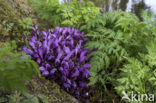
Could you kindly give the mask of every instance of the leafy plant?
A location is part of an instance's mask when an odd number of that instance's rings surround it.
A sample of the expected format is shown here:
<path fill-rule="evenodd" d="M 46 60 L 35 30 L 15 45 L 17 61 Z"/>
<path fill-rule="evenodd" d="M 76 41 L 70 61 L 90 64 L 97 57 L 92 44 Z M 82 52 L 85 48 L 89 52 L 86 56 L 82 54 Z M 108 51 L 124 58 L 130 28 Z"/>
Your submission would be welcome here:
<path fill-rule="evenodd" d="M 156 87 L 156 68 L 155 70 L 156 62 L 156 54 L 155 47 L 156 49 L 155 41 L 152 41 L 146 46 L 147 50 L 147 54 L 140 54 L 139 58 L 140 58 L 139 60 L 135 58 L 126 58 L 128 62 L 121 68 L 121 72 L 119 78 L 116 80 L 118 81 L 116 86 L 115 88 L 120 96 L 124 95 L 122 93 L 123 91 L 127 93 L 130 96 L 132 92 L 136 94 L 152 94 L 156 95 L 156 92 L 154 88 Z M 141 101 L 146 103 L 145 99 L 144 101 L 143 100 Z"/>
<path fill-rule="evenodd" d="M 34 61 L 30 60 L 28 56 L 27 56 L 22 53 L 16 53 L 12 52 L 13 47 L 7 46 L 9 47 L 1 48 L 0 49 L 0 58 L 1 56 L 0 61 L 0 88 L 1 90 L 5 90 L 5 91 L 7 90 L 12 91 L 16 90 L 25 91 L 26 89 L 26 87 L 24 83 L 26 81 L 30 81 L 32 78 L 35 71 L 37 74 L 38 69 L 36 68 L 38 67 L 36 63 Z"/>
<path fill-rule="evenodd" d="M 44 19 L 49 20 L 52 22 L 53 26 L 65 26 L 76 27 L 78 28 L 83 24 L 87 22 L 92 19 L 94 19 L 96 15 L 100 13 L 100 11 L 99 13 L 100 8 L 93 6 L 95 5 L 91 2 L 80 2 L 76 0 L 71 1 L 73 2 L 67 3 L 59 4 L 58 0 L 38 0 L 30 0 L 30 2 L 36 9 L 36 10 L 40 16 Z"/>
<path fill-rule="evenodd" d="M 81 31 L 85 31 L 86 36 L 91 40 L 86 43 L 85 47 L 88 49 L 92 48 L 96 48 L 97 49 L 90 54 L 90 55 L 94 55 L 90 62 L 92 66 L 90 70 L 90 81 L 89 85 L 94 85 L 92 84 L 98 83 L 104 87 L 105 93 L 109 93 L 108 90 L 109 92 L 107 85 L 109 85 L 109 90 L 110 88 L 112 89 L 117 86 L 117 84 L 116 78 L 119 76 L 124 74 L 123 79 L 125 75 L 128 79 L 128 76 L 137 75 L 134 71 L 131 75 L 130 73 L 130 68 L 134 66 L 135 67 L 134 63 L 137 63 L 141 66 L 137 68 L 132 69 L 134 70 L 132 71 L 138 70 L 138 72 L 147 72 L 151 74 L 154 72 L 150 72 L 149 66 L 145 66 L 141 63 L 143 62 L 138 61 L 138 58 L 140 61 L 140 54 L 145 54 L 149 51 L 148 50 L 145 46 L 149 44 L 149 41 L 155 41 L 155 35 L 156 33 L 153 25 L 148 22 L 144 21 L 140 21 L 135 15 L 131 13 L 124 12 L 118 11 L 120 12 L 109 12 L 104 14 L 98 15 L 97 15 L 96 19 L 91 20 L 86 24 L 82 26 L 81 27 Z M 125 72 L 120 74 L 120 72 L 119 68 L 122 68 L 124 65 L 124 63 L 127 67 L 123 68 L 123 70 L 127 70 L 126 74 Z M 127 61 L 129 61 L 130 60 L 134 62 L 132 64 L 126 65 Z M 137 84 L 138 83 L 143 83 L 143 81 L 138 80 Z M 122 79 L 119 84 L 118 85 L 122 85 Z M 145 67 L 144 68 L 144 70 L 140 70 L 143 68 L 140 67 Z M 135 58 L 131 60 L 130 57 Z M 135 78 L 135 83 L 137 80 L 137 78 Z M 129 81 L 125 81 L 126 84 Z M 129 59 L 127 59 L 123 58 L 125 57 Z M 145 75 L 143 74 L 139 73 L 141 74 L 139 75 Z M 139 84 L 137 87 L 139 88 Z M 135 84 L 132 85 L 135 86 Z M 150 28 L 152 27 L 153 29 Z M 144 59 L 146 58 L 141 58 Z M 110 86 L 111 83 L 111 88 Z"/>
<path fill-rule="evenodd" d="M 48 103 L 48 101 L 47 97 L 42 94 L 33 94 L 33 95 L 29 93 L 25 92 L 23 93 L 19 92 L 15 92 L 15 93 L 8 96 L 9 97 L 9 101 L 8 99 L 9 103 Z"/>
<path fill-rule="evenodd" d="M 14 25 L 13 23 L 7 23 L 7 21 L 3 20 L 4 21 L 0 21 L 0 34 L 2 34 L 2 36 L 8 36 L 9 35 L 9 31 L 10 33 Z"/>
<path fill-rule="evenodd" d="M 19 19 L 18 22 L 21 27 L 23 30 L 23 34 L 26 35 L 30 35 L 31 34 L 30 30 L 31 32 L 32 27 L 31 27 L 33 23 L 32 24 L 32 19 L 30 18 L 21 18 L 23 19 Z"/>
<path fill-rule="evenodd" d="M 63 19 L 61 23 L 64 26 L 68 26 L 75 27 L 79 28 L 81 25 L 86 23 L 90 20 L 95 19 L 96 15 L 100 14 L 99 10 L 101 9 L 97 7 L 95 7 L 94 3 L 90 2 L 80 2 L 76 0 L 74 0 L 70 3 L 65 3 L 61 5 L 61 9 L 60 7 L 62 13 L 61 14 L 61 15 Z"/>
<path fill-rule="evenodd" d="M 8 101 L 6 98 L 2 97 L 0 97 L 0 103 L 4 103 Z"/>

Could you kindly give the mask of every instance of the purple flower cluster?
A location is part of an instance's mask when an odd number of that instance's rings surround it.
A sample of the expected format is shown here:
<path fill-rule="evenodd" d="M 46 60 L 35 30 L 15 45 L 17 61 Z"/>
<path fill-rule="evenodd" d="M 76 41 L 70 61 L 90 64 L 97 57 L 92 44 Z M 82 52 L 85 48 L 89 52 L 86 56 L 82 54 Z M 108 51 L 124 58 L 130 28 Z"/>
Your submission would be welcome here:
<path fill-rule="evenodd" d="M 40 32 L 38 29 L 37 24 L 33 29 L 33 35 L 30 39 L 28 43 L 29 43 L 29 49 L 25 46 L 24 45 L 23 50 L 26 54 L 31 56 L 33 60 L 34 60 L 40 65 L 39 69 L 41 72 L 42 76 L 43 76 L 50 79 L 55 81 L 61 85 L 66 91 L 74 95 L 79 96 L 87 97 L 88 93 L 87 94 L 88 87 L 88 83 L 87 85 L 89 74 L 90 76 L 89 68 L 91 68 L 91 65 L 86 63 L 89 59 L 87 55 L 93 50 L 87 50 L 83 48 L 83 46 L 88 39 L 84 37 L 84 33 L 82 33 L 78 30 L 74 28 L 64 27 L 65 28 L 56 27 L 54 31 L 52 30 L 48 30 L 48 32 L 44 31 Z"/>

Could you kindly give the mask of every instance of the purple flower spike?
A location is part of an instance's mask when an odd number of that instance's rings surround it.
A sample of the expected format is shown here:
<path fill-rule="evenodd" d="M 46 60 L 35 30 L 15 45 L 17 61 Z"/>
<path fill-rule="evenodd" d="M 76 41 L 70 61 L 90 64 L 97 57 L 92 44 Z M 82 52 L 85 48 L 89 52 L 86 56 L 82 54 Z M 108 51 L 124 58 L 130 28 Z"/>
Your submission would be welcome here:
<path fill-rule="evenodd" d="M 96 49 L 88 50 L 83 48 L 83 47 L 88 39 L 84 35 L 84 33 L 81 33 L 78 29 L 67 27 L 56 27 L 53 32 L 53 30 L 51 29 L 47 31 L 39 30 L 37 25 L 36 24 L 32 31 L 33 36 L 32 36 L 28 42 L 30 49 L 28 49 L 25 45 L 22 50 L 28 55 L 30 55 L 33 60 L 39 65 L 39 69 L 42 75 L 43 76 L 47 78 L 56 82 L 62 87 L 69 93 L 78 97 L 81 96 L 85 98 L 87 97 L 87 92 L 88 92 L 86 88 L 88 88 L 87 82 L 90 74 L 89 70 L 91 67 L 91 65 L 87 63 L 89 60 L 88 54 L 94 50 Z"/>

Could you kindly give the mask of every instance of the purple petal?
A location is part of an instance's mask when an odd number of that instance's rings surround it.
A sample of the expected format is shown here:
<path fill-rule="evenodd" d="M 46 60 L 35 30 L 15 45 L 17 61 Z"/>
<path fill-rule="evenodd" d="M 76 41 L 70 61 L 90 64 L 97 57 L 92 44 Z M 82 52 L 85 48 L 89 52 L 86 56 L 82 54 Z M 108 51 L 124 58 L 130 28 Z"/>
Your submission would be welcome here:
<path fill-rule="evenodd" d="M 29 46 L 34 49 L 35 47 L 35 43 L 30 41 L 29 42 Z"/>
<path fill-rule="evenodd" d="M 67 83 L 71 85 L 71 81 L 68 79 L 67 78 Z"/>
<path fill-rule="evenodd" d="M 42 72 L 46 70 L 44 67 L 39 67 L 39 70 Z"/>
<path fill-rule="evenodd" d="M 86 56 L 82 56 L 81 58 L 80 56 L 79 64 L 80 64 L 86 60 Z"/>
<path fill-rule="evenodd" d="M 55 68 L 53 68 L 50 72 L 50 74 L 54 74 L 55 73 L 57 69 Z"/>
<path fill-rule="evenodd" d="M 74 68 L 74 62 L 70 62 L 69 65 L 70 68 Z"/>
<path fill-rule="evenodd" d="M 77 86 L 76 82 L 73 82 L 72 85 L 74 89 L 77 87 Z"/>
<path fill-rule="evenodd" d="M 37 63 L 40 64 L 41 63 L 41 59 L 39 58 L 37 58 Z"/>
<path fill-rule="evenodd" d="M 53 60 L 54 58 L 54 56 L 50 56 L 49 55 L 48 60 Z"/>
<path fill-rule="evenodd" d="M 51 68 L 51 65 L 47 63 L 46 66 L 47 69 Z"/>
<path fill-rule="evenodd" d="M 66 76 L 62 76 L 61 79 L 62 81 L 66 81 L 67 79 L 67 77 Z"/>
<path fill-rule="evenodd" d="M 92 68 L 91 67 L 91 65 L 90 64 L 86 64 L 82 67 L 86 69 Z"/>
<path fill-rule="evenodd" d="M 36 42 L 37 41 L 37 37 L 36 36 L 32 36 L 31 39 L 32 42 Z"/>
<path fill-rule="evenodd" d="M 75 93 L 75 94 L 79 96 L 80 94 L 80 93 L 77 89 Z"/>
<path fill-rule="evenodd" d="M 39 55 L 43 60 L 43 49 L 41 48 L 38 49 Z"/>
<path fill-rule="evenodd" d="M 84 78 L 88 78 L 90 74 L 90 73 L 88 69 L 85 69 L 83 72 L 82 77 Z"/>
<path fill-rule="evenodd" d="M 88 84 L 84 82 L 80 82 L 79 85 L 80 87 L 84 88 L 88 88 Z"/>
<path fill-rule="evenodd" d="M 25 46 L 21 49 L 28 55 L 33 55 L 33 51 L 31 49 L 27 49 L 27 47 Z"/>
<path fill-rule="evenodd" d="M 71 52 L 69 47 L 66 47 L 64 44 L 64 50 L 66 54 L 69 54 Z"/>
<path fill-rule="evenodd" d="M 35 28 L 37 31 L 38 27 L 37 24 L 35 24 Z"/>
<path fill-rule="evenodd" d="M 79 70 L 77 68 L 74 72 L 73 74 L 72 72 L 71 78 L 78 77 L 79 75 Z"/>
<path fill-rule="evenodd" d="M 48 76 L 49 74 L 49 72 L 47 71 L 43 71 L 42 74 L 42 76 Z"/>
<path fill-rule="evenodd" d="M 62 85 L 66 88 L 70 88 L 70 84 L 66 83 L 65 83 Z"/>

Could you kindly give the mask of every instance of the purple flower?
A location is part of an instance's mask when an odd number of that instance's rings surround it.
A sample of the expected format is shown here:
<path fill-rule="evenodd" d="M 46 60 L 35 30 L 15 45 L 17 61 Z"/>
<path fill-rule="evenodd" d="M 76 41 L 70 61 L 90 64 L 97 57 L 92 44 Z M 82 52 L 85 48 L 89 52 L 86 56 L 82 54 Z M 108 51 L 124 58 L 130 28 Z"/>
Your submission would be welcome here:
<path fill-rule="evenodd" d="M 36 62 L 39 64 L 41 63 L 41 59 L 39 58 L 38 57 Z"/>
<path fill-rule="evenodd" d="M 82 67 L 86 69 L 92 68 L 91 67 L 91 65 L 90 64 L 86 64 Z"/>
<path fill-rule="evenodd" d="M 47 63 L 46 66 L 47 69 L 51 68 L 51 65 Z"/>
<path fill-rule="evenodd" d="M 48 61 L 52 60 L 56 57 L 50 55 L 49 57 L 48 55 Z"/>
<path fill-rule="evenodd" d="M 88 54 L 94 50 L 88 50 L 83 48 L 83 46 L 88 39 L 84 37 L 84 33 L 81 33 L 78 29 L 67 27 L 56 27 L 53 32 L 51 29 L 47 31 L 39 31 L 37 26 L 36 24 L 32 31 L 33 36 L 32 36 L 28 42 L 30 49 L 29 49 L 25 46 L 24 45 L 23 50 L 26 54 L 31 56 L 34 61 L 36 61 L 39 66 L 39 70 L 41 71 L 42 76 L 46 77 L 49 79 L 56 81 L 61 86 L 66 89 L 66 91 L 74 95 L 79 96 L 87 97 L 87 90 L 88 86 L 87 84 L 88 78 L 90 74 L 89 72 L 89 68 L 91 68 L 91 65 L 86 63 L 89 61 Z"/>
<path fill-rule="evenodd" d="M 44 53 L 42 48 L 39 48 L 38 51 L 39 55 L 43 60 L 43 53 Z"/>
<path fill-rule="evenodd" d="M 57 70 L 58 69 L 55 68 L 51 69 L 50 74 L 53 75 Z"/>
<path fill-rule="evenodd" d="M 22 50 L 28 55 L 33 55 L 33 51 L 31 49 L 27 49 L 27 47 L 25 45 Z"/>
<path fill-rule="evenodd" d="M 35 45 L 34 42 L 29 41 L 29 46 L 34 49 L 35 49 Z"/>
<path fill-rule="evenodd" d="M 65 83 L 62 85 L 66 88 L 70 88 L 70 84 L 66 83 Z"/>
<path fill-rule="evenodd" d="M 82 56 L 81 58 L 80 56 L 79 64 L 83 64 L 81 63 L 84 62 L 86 60 L 86 56 Z"/>
<path fill-rule="evenodd" d="M 77 89 L 75 93 L 75 94 L 79 96 L 80 94 L 80 93 Z"/>
<path fill-rule="evenodd" d="M 69 47 L 66 47 L 64 44 L 64 50 L 66 54 L 69 54 L 71 52 Z"/>
<path fill-rule="evenodd" d="M 31 39 L 32 43 L 33 42 L 37 41 L 37 37 L 36 36 L 32 36 Z"/>
<path fill-rule="evenodd" d="M 42 72 L 46 70 L 43 66 L 38 68 L 40 69 L 39 70 Z"/>
<path fill-rule="evenodd" d="M 75 69 L 71 76 L 71 78 L 78 77 L 79 75 L 79 70 L 77 69 Z"/>
<path fill-rule="evenodd" d="M 42 76 L 48 76 L 49 74 L 49 72 L 45 70 L 45 71 L 42 72 Z"/>
<path fill-rule="evenodd" d="M 88 78 L 90 74 L 89 70 L 87 69 L 86 69 L 83 71 L 82 78 Z"/>
<path fill-rule="evenodd" d="M 76 82 L 73 82 L 72 85 L 74 89 L 77 87 L 77 86 Z"/>
<path fill-rule="evenodd" d="M 81 82 L 80 81 L 79 86 L 83 88 L 88 88 L 88 84 L 85 82 Z"/>

